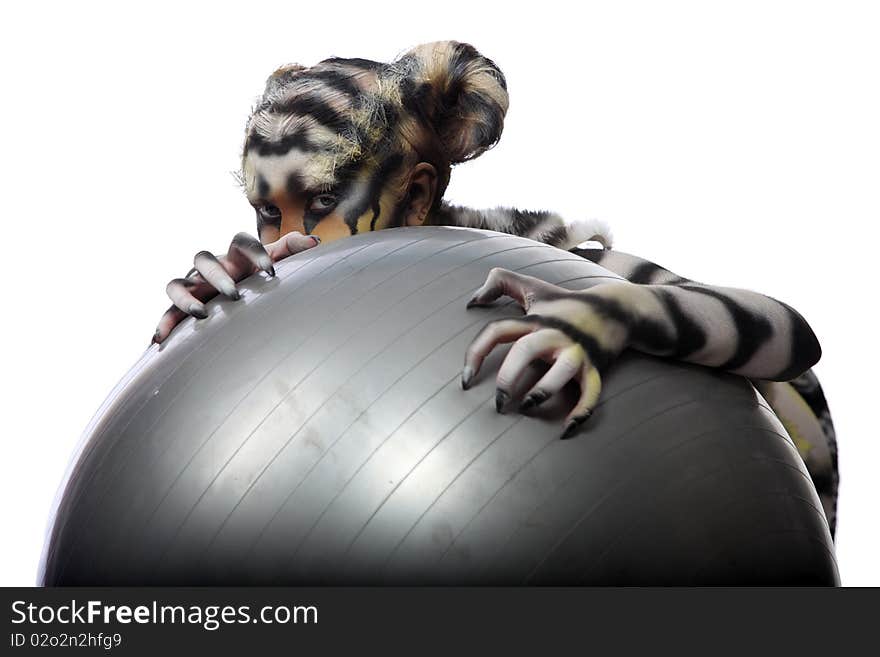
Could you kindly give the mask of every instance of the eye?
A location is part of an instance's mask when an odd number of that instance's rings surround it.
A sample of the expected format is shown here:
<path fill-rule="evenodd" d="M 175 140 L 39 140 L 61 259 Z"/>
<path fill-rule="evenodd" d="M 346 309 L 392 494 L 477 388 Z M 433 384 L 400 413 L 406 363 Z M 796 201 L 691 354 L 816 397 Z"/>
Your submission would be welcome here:
<path fill-rule="evenodd" d="M 266 219 L 271 220 L 281 220 L 281 211 L 277 206 L 270 204 L 263 204 L 258 206 L 257 207 L 257 212 Z"/>
<path fill-rule="evenodd" d="M 320 194 L 315 196 L 310 200 L 308 209 L 312 212 L 328 212 L 335 208 L 338 203 L 338 198 L 332 194 Z"/>

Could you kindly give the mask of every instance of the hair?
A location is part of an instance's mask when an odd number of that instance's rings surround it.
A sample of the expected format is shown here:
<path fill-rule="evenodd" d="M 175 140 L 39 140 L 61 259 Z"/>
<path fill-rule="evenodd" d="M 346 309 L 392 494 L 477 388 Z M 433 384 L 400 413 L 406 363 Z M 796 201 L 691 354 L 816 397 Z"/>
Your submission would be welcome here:
<path fill-rule="evenodd" d="M 295 147 L 310 154 L 306 174 L 317 185 L 330 188 L 349 172 L 366 165 L 378 172 L 392 173 L 404 163 L 427 161 L 438 171 L 438 188 L 435 201 L 438 205 L 448 184 L 451 166 L 479 156 L 499 141 L 508 105 L 506 82 L 500 68 L 470 45 L 450 40 L 419 45 L 388 64 L 362 59 L 330 58 L 310 67 L 293 64 L 282 66 L 272 74 L 247 123 L 243 157 L 253 149 L 263 154 L 284 153 Z"/>

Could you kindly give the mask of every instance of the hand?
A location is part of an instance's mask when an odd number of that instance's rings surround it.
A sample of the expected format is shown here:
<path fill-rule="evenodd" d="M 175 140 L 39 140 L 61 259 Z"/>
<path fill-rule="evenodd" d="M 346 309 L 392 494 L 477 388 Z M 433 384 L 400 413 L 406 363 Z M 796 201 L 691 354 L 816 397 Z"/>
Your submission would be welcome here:
<path fill-rule="evenodd" d="M 579 401 L 567 416 L 562 438 L 569 438 L 592 413 L 601 391 L 601 373 L 627 345 L 637 316 L 627 306 L 626 282 L 603 283 L 582 291 L 571 291 L 535 278 L 519 274 L 496 267 L 468 304 L 468 308 L 485 305 L 505 295 L 516 300 L 526 313 L 524 317 L 492 321 L 477 335 L 467 349 L 461 383 L 467 390 L 484 360 L 497 344 L 514 342 L 497 375 L 496 409 L 502 413 L 510 401 L 514 384 L 533 360 L 540 358 L 553 363 L 545 375 L 525 394 L 519 407 L 521 412 L 537 407 L 559 391 L 573 378 L 579 383 L 581 390 Z"/>
<path fill-rule="evenodd" d="M 321 241 L 317 236 L 307 236 L 297 232 L 288 233 L 275 242 L 264 245 L 251 235 L 241 232 L 234 237 L 225 256 L 218 257 L 207 251 L 201 251 L 194 256 L 194 275 L 174 279 L 167 284 L 166 292 L 174 304 L 161 317 L 151 343 L 162 343 L 168 336 L 174 327 L 189 315 L 202 319 L 208 317 L 204 302 L 221 293 L 235 301 L 240 297 L 236 283 L 259 271 L 265 271 L 270 277 L 275 275 L 273 264 L 285 258 L 313 247 Z"/>

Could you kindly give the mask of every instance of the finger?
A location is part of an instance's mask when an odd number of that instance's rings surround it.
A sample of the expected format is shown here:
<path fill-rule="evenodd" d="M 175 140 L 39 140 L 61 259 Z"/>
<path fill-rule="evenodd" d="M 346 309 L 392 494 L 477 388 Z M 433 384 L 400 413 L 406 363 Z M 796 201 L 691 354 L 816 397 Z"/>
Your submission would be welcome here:
<path fill-rule="evenodd" d="M 558 287 L 534 277 L 527 276 L 502 268 L 492 268 L 485 282 L 477 291 L 467 305 L 468 308 L 488 304 L 505 295 L 514 299 L 527 313 L 532 303 L 546 294 L 559 289 Z"/>
<path fill-rule="evenodd" d="M 564 386 L 577 375 L 585 363 L 585 353 L 581 345 L 575 344 L 567 347 L 558 353 L 555 360 L 550 368 L 538 382 L 527 392 L 519 408 L 519 412 L 525 412 L 541 404 L 555 394 L 561 391 Z"/>
<path fill-rule="evenodd" d="M 194 258 L 194 268 L 201 276 L 208 283 L 229 298 L 236 300 L 241 297 L 236 287 L 235 282 L 215 255 L 207 251 L 200 251 Z"/>
<path fill-rule="evenodd" d="M 566 418 L 565 426 L 561 438 L 567 439 L 574 435 L 581 424 L 591 416 L 601 391 L 601 378 L 599 372 L 588 360 L 582 367 L 580 376 L 581 394 L 578 402 Z"/>
<path fill-rule="evenodd" d="M 291 232 L 281 237 L 280 239 L 265 246 L 265 248 L 273 263 L 282 259 L 316 246 L 320 243 L 320 238 L 315 235 L 304 235 L 298 232 Z"/>
<path fill-rule="evenodd" d="M 506 356 L 497 374 L 496 410 L 502 413 L 511 397 L 514 383 L 522 377 L 524 372 L 535 359 L 549 355 L 563 347 L 569 342 L 565 335 L 560 331 L 552 329 L 541 329 L 528 334 L 516 341 Z"/>
<path fill-rule="evenodd" d="M 166 287 L 166 292 L 176 307 L 185 313 L 203 319 L 207 317 L 207 312 L 203 303 L 192 294 L 191 290 L 196 286 L 195 282 L 189 279 L 178 278 L 170 281 Z"/>
<path fill-rule="evenodd" d="M 188 315 L 175 306 L 171 306 L 162 316 L 157 326 L 156 330 L 152 339 L 152 343 L 161 344 L 170 334 L 174 327 L 187 317 Z"/>
<path fill-rule="evenodd" d="M 244 231 L 236 234 L 230 244 L 227 255 L 231 262 L 241 274 L 238 279 L 243 278 L 257 270 L 265 271 L 271 276 L 275 275 L 272 259 L 263 244 L 256 238 Z"/>
<path fill-rule="evenodd" d="M 461 385 L 466 390 L 479 370 L 485 358 L 497 344 L 511 342 L 535 330 L 539 326 L 519 319 L 502 319 L 489 322 L 473 340 L 466 351 L 464 367 L 462 372 Z"/>

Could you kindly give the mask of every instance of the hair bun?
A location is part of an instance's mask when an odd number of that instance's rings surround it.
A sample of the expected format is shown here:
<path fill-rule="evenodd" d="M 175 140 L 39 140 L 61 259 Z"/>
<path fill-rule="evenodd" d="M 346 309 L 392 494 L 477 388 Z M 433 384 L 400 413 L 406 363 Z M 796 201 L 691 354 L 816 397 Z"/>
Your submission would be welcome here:
<path fill-rule="evenodd" d="M 402 56 L 395 64 L 405 66 L 406 70 L 401 89 L 403 103 L 433 129 L 449 162 L 454 164 L 473 159 L 496 144 L 502 134 L 504 118 L 509 102 L 504 75 L 493 61 L 483 56 L 471 45 L 454 41 L 444 41 L 420 45 Z"/>

